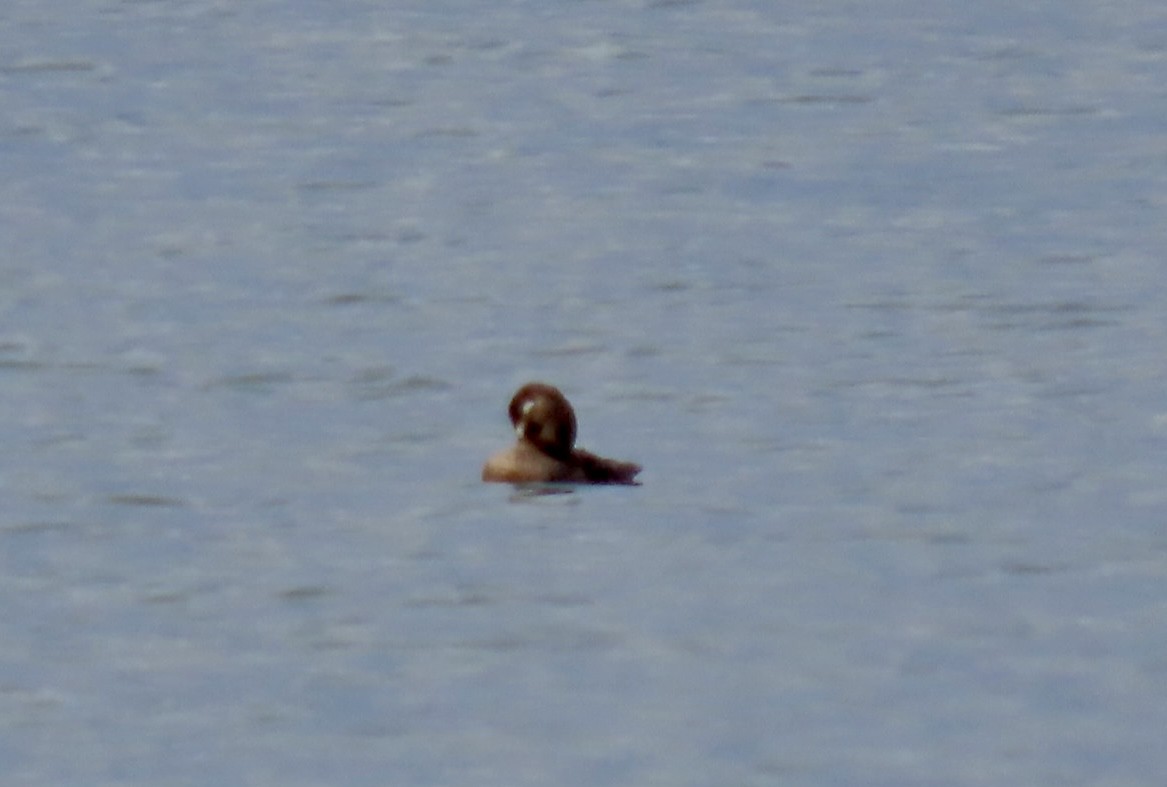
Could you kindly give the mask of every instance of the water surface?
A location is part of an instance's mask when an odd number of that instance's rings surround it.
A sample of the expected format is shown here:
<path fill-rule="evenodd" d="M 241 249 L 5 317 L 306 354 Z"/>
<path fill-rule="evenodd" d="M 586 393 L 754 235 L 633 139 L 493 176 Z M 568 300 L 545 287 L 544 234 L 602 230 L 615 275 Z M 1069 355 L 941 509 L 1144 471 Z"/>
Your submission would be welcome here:
<path fill-rule="evenodd" d="M 357 2 L 340 4 L 17 0 L 0 12 L 0 434 L 7 449 L 0 463 L 0 754 L 9 782 L 30 785 L 613 785 L 1154 785 L 1167 768 L 1160 737 L 1167 724 L 1167 497 L 1163 128 L 1167 41 L 1157 3 L 986 3 L 959 10 L 906 1 L 873 5 L 724 1 L 559 3 Z M 482 459 L 510 439 L 504 405 L 526 379 L 548 379 L 573 398 L 587 448 L 644 464 L 643 487 L 536 496 L 477 482 Z"/>

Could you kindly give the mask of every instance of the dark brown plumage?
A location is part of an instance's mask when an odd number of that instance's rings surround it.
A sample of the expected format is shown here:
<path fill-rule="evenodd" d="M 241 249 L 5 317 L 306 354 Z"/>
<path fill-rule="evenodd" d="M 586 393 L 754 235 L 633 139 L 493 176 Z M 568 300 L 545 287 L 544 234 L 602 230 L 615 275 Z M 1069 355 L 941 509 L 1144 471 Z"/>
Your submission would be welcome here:
<path fill-rule="evenodd" d="M 508 412 L 518 438 L 513 446 L 490 457 L 483 468 L 482 479 L 487 482 L 523 483 L 579 483 L 636 485 L 635 476 L 642 468 L 634 463 L 603 458 L 574 446 L 577 424 L 572 406 L 558 389 L 548 384 L 533 382 L 523 386 L 516 392 L 509 405 Z"/>

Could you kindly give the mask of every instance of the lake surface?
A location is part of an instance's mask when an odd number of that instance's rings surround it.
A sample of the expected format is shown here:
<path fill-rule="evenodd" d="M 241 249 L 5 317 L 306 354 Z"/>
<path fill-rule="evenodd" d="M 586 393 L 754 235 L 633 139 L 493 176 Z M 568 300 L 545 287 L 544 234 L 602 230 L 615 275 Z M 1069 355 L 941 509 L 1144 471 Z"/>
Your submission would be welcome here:
<path fill-rule="evenodd" d="M 699 0 L 300 2 L 293 0 L 9 0 L 0 11 L 0 562 L 0 766 L 9 785 L 812 785 L 1160 785 L 1167 766 L 1167 91 L 1167 13 L 1159 2 L 842 3 Z M 510 442 L 506 401 L 529 378 L 557 383 L 576 404 L 582 446 L 644 464 L 643 486 L 542 495 L 478 482 L 483 458 Z"/>

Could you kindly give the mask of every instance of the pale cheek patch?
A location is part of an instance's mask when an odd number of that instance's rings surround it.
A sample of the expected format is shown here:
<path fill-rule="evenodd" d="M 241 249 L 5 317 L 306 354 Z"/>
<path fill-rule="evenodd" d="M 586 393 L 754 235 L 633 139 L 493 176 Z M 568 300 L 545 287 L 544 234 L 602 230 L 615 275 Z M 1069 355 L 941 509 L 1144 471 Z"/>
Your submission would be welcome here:
<path fill-rule="evenodd" d="M 527 418 L 536 403 L 532 400 L 528 399 L 520 406 L 520 417 L 515 425 L 515 432 L 519 438 L 525 437 L 527 429 Z"/>

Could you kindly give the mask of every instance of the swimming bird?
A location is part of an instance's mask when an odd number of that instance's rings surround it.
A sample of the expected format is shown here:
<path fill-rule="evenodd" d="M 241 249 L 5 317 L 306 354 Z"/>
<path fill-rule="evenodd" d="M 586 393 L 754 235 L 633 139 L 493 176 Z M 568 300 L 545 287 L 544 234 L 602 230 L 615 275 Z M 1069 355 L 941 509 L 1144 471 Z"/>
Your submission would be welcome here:
<path fill-rule="evenodd" d="M 577 426 L 574 410 L 564 395 L 554 386 L 539 382 L 531 382 L 521 386 L 511 400 L 507 411 L 517 436 L 516 444 L 488 458 L 482 470 L 482 480 L 486 482 L 525 483 L 574 483 L 640 485 L 634 478 L 642 469 L 638 464 L 605 458 L 574 446 Z"/>

